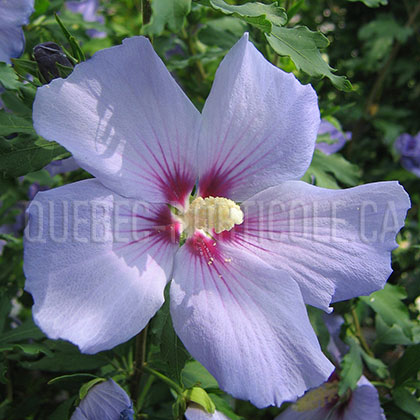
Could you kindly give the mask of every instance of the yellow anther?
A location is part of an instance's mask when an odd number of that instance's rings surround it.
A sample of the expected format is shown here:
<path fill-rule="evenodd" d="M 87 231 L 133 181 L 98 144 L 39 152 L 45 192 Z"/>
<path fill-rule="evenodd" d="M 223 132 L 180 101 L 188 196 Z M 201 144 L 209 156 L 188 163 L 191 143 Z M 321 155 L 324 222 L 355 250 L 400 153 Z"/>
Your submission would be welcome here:
<path fill-rule="evenodd" d="M 243 221 L 243 212 L 237 204 L 231 200 L 220 197 L 208 197 L 204 199 L 202 197 L 198 197 L 191 203 L 189 208 L 184 217 L 185 229 L 188 234 L 192 234 L 196 229 L 202 229 L 208 231 L 213 229 L 217 233 L 230 230 L 237 224 L 241 224 Z"/>
<path fill-rule="evenodd" d="M 308 411 L 323 407 L 328 404 L 333 402 L 337 398 L 338 392 L 338 381 L 334 381 L 332 382 L 328 382 L 319 387 L 309 391 L 295 403 L 294 408 L 297 411 L 301 412 Z"/>

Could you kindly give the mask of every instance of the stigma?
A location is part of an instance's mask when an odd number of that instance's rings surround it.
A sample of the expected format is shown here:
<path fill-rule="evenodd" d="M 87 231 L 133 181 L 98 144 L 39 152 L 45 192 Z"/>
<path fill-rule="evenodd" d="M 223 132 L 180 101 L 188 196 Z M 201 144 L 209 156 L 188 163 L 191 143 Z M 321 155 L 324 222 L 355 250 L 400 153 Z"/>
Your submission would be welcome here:
<path fill-rule="evenodd" d="M 193 200 L 183 218 L 184 226 L 184 231 L 186 231 L 187 235 L 192 235 L 196 229 L 200 229 L 209 232 L 213 230 L 218 234 L 224 231 L 229 231 L 236 225 L 243 223 L 244 216 L 242 211 L 239 206 L 233 201 L 229 199 L 221 197 L 209 197 L 205 198 L 199 197 Z"/>

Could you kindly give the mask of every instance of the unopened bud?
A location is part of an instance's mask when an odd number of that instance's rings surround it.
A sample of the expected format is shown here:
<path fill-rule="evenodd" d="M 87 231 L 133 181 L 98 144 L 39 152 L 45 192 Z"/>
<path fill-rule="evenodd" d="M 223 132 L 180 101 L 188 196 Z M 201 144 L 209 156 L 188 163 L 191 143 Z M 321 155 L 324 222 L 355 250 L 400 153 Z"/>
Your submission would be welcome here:
<path fill-rule="evenodd" d="M 60 46 L 55 43 L 51 42 L 47 42 L 36 45 L 33 50 L 34 57 L 38 65 L 41 74 L 47 83 L 56 78 L 62 77 L 63 72 L 60 72 L 60 68 L 56 65 L 58 64 L 62 66 L 72 68 L 72 64 L 67 57 L 63 51 Z"/>

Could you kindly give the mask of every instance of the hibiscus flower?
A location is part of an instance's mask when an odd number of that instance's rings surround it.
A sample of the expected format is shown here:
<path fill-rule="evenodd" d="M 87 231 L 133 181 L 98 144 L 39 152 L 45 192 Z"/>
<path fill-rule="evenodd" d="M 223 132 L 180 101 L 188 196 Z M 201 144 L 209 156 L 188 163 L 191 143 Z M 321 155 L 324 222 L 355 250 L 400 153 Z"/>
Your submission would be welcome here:
<path fill-rule="evenodd" d="M 323 354 L 308 318 L 305 303 L 330 311 L 329 303 L 368 293 L 383 287 L 390 273 L 390 251 L 397 246 L 395 236 L 402 226 L 410 200 L 398 182 L 375 183 L 346 190 L 326 190 L 298 181 L 310 164 L 320 120 L 316 93 L 310 85 L 302 86 L 297 79 L 267 62 L 245 35 L 222 60 L 202 113 L 198 112 L 169 73 L 145 37 L 126 39 L 123 44 L 96 53 L 90 60 L 77 66 L 67 80 L 57 79 L 38 90 L 34 105 L 34 126 L 39 134 L 68 148 L 80 166 L 96 177 L 38 194 L 30 206 L 25 245 L 26 290 L 34 296 L 33 319 L 50 338 L 62 338 L 77 344 L 82 352 L 91 353 L 110 349 L 140 332 L 164 302 L 164 288 L 171 279 L 170 306 L 174 328 L 189 352 L 213 374 L 222 388 L 238 398 L 248 399 L 259 407 L 282 403 L 327 380 L 334 367 Z"/>

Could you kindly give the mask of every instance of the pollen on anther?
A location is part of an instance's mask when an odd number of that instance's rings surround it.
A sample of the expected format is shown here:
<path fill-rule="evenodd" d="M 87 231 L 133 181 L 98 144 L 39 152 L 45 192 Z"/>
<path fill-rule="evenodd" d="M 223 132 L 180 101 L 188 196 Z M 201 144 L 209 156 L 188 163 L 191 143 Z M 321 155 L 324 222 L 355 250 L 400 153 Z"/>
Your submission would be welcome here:
<path fill-rule="evenodd" d="M 202 197 L 198 197 L 191 203 L 189 208 L 183 218 L 187 234 L 192 235 L 195 230 L 201 229 L 207 231 L 213 230 L 218 234 L 224 231 L 230 231 L 235 225 L 243 223 L 244 216 L 240 206 L 233 201 L 222 197 L 206 197 L 204 200 Z M 216 242 L 214 242 L 212 246 L 216 246 Z"/>

